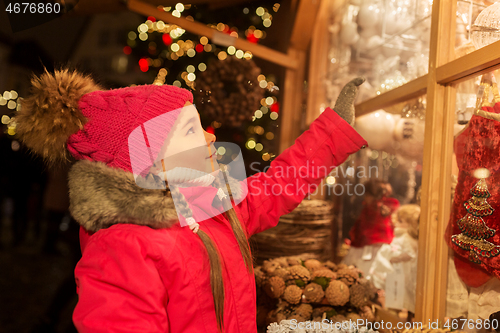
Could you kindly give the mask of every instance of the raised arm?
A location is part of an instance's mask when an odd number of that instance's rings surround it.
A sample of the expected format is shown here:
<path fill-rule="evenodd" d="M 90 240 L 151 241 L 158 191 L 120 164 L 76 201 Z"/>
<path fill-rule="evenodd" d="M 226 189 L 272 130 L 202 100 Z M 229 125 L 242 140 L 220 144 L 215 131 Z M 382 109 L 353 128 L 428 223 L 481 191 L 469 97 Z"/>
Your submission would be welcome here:
<path fill-rule="evenodd" d="M 334 110 L 328 108 L 311 124 L 310 128 L 297 139 L 294 145 L 287 149 L 274 160 L 267 171 L 255 174 L 247 179 L 248 195 L 238 206 L 240 216 L 245 224 L 250 235 L 260 232 L 277 225 L 279 217 L 292 211 L 304 198 L 307 194 L 315 191 L 322 180 L 330 173 L 332 169 L 344 162 L 349 155 L 356 152 L 368 143 L 353 129 L 347 121 L 351 122 L 354 118 L 353 102 L 358 86 L 365 80 L 358 78 L 346 84 L 339 97 Z"/>

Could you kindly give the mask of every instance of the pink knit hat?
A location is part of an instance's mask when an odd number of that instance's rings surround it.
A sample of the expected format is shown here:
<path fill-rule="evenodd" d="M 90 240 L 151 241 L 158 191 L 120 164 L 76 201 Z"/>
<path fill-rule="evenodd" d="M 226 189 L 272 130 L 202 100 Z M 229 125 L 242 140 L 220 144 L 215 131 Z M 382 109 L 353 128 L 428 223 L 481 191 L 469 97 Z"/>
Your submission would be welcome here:
<path fill-rule="evenodd" d="M 83 159 L 99 162 L 103 162 L 112 167 L 132 172 L 129 150 L 128 138 L 132 131 L 152 119 L 168 112 L 173 112 L 171 117 L 162 117 L 162 129 L 166 136 L 173 125 L 180 111 L 187 101 L 192 102 L 193 98 L 189 91 L 174 86 L 164 85 L 145 85 L 104 91 L 89 77 L 73 71 L 61 70 L 52 74 L 47 72 L 32 79 L 32 95 L 24 100 L 21 109 L 16 117 L 18 137 L 33 151 L 39 154 L 50 162 L 69 158 L 68 152 L 77 160 Z"/>

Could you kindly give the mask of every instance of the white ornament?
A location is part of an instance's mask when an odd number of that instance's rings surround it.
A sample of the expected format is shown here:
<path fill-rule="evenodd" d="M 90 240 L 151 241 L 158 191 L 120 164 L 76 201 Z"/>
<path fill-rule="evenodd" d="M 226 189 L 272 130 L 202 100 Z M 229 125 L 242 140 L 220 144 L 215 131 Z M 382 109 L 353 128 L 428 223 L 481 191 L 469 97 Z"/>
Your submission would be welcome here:
<path fill-rule="evenodd" d="M 472 27 L 471 39 L 476 49 L 478 49 L 490 44 L 500 39 L 500 3 L 496 2 L 485 9 L 478 15 Z"/>
<path fill-rule="evenodd" d="M 340 33 L 340 39 L 344 45 L 352 45 L 356 43 L 359 39 L 359 35 L 357 31 L 357 24 L 353 22 L 348 22 L 342 26 L 342 29 Z"/>
<path fill-rule="evenodd" d="M 362 29 L 359 34 L 362 38 L 366 39 L 366 40 L 375 35 L 378 34 L 377 29 L 371 28 L 367 29 Z"/>
<path fill-rule="evenodd" d="M 368 50 L 371 57 L 375 57 L 381 54 L 382 50 L 382 49 L 381 45 L 385 42 L 381 36 L 375 35 L 370 38 L 367 43 L 367 52 Z"/>
<path fill-rule="evenodd" d="M 355 128 L 362 137 L 367 141 L 370 148 L 376 150 L 384 150 L 390 146 L 393 140 L 392 133 L 394 132 L 395 122 L 393 115 L 388 113 L 383 110 L 379 110 L 356 118 L 355 124 Z"/>
<path fill-rule="evenodd" d="M 362 53 L 362 52 L 366 51 L 367 47 L 367 39 L 362 37 L 361 38 L 360 37 L 354 47 L 357 51 Z"/>
<path fill-rule="evenodd" d="M 366 4 L 361 7 L 359 12 L 358 15 L 358 25 L 364 29 L 373 28 L 380 22 L 380 8 L 375 4 Z"/>
<path fill-rule="evenodd" d="M 416 118 L 412 118 L 402 117 L 396 124 L 394 131 L 394 137 L 396 141 L 400 144 L 398 151 L 398 153 L 404 157 L 414 159 L 420 159 L 423 155 L 423 151 L 425 128 L 425 121 Z"/>

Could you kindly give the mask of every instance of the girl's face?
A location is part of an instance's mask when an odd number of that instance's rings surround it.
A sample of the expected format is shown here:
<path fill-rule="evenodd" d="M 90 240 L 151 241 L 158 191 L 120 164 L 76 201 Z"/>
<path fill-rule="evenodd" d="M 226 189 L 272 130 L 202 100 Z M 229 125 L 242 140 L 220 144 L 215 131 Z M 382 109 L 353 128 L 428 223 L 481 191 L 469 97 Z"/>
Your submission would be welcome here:
<path fill-rule="evenodd" d="M 202 127 L 199 114 L 194 105 L 187 101 L 184 107 L 177 118 L 167 138 L 160 151 L 153 169 L 156 171 L 163 171 L 161 161 L 163 159 L 166 171 L 179 167 L 184 167 L 210 173 L 218 169 L 215 162 L 215 154 L 216 150 L 214 144 L 216 139 L 215 135 L 206 132 Z"/>

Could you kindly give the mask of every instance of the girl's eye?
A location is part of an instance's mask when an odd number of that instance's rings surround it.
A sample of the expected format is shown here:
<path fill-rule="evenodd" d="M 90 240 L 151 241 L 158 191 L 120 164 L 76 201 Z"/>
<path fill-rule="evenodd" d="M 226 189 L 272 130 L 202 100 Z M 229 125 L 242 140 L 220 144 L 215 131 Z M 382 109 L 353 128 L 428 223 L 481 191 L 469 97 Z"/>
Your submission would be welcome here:
<path fill-rule="evenodd" d="M 195 133 L 194 128 L 195 127 L 191 127 L 187 132 L 186 135 L 193 134 Z"/>

